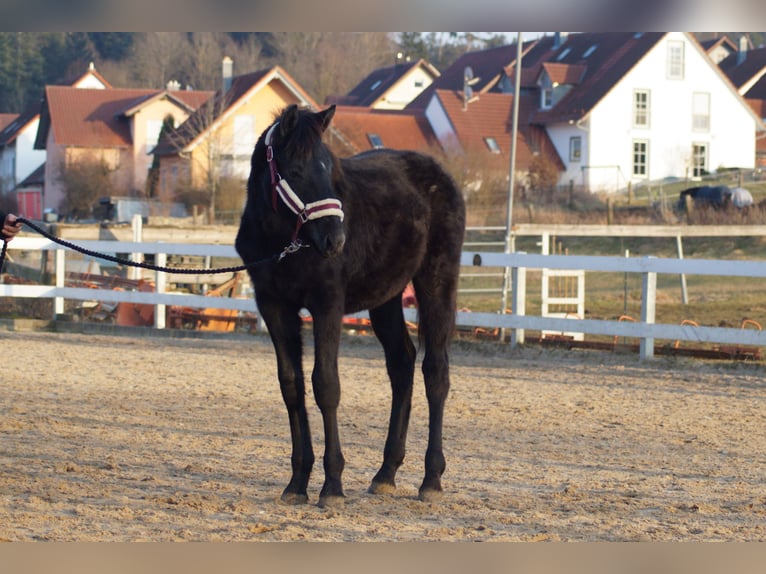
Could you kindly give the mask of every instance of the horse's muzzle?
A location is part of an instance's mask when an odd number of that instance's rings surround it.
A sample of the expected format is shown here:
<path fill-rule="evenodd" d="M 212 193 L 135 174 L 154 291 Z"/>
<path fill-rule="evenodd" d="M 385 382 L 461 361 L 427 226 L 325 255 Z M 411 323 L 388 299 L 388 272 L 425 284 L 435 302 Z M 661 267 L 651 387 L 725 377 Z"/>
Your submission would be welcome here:
<path fill-rule="evenodd" d="M 329 233 L 324 236 L 317 248 L 322 256 L 326 258 L 331 258 L 339 255 L 342 251 L 345 244 L 345 234 L 342 230 L 338 233 Z"/>

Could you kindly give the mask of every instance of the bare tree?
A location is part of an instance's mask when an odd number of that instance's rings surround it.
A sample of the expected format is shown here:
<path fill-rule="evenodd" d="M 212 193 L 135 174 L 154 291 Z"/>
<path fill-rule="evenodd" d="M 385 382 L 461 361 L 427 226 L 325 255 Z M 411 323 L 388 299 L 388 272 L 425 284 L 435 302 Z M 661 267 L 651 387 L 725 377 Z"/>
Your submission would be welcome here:
<path fill-rule="evenodd" d="M 64 199 L 63 212 L 75 219 L 87 218 L 93 216 L 93 209 L 100 196 L 110 195 L 113 183 L 111 177 L 115 170 L 108 165 L 103 159 L 93 158 L 83 158 L 60 166 L 58 179 L 63 185 Z"/>
<path fill-rule="evenodd" d="M 189 43 L 185 33 L 179 32 L 147 32 L 139 35 L 133 46 L 133 86 L 160 89 L 164 88 L 168 81 L 172 80 L 187 81 L 182 76 L 185 70 L 189 52 Z"/>
<path fill-rule="evenodd" d="M 214 220 L 222 186 L 228 180 L 237 178 L 235 163 L 237 159 L 233 136 L 224 134 L 222 129 L 215 129 L 214 124 L 230 103 L 228 96 L 219 93 L 204 104 L 183 123 L 178 129 L 170 131 L 164 135 L 165 145 L 187 161 L 187 182 L 186 189 L 180 190 L 178 199 L 185 202 L 185 196 L 193 197 L 196 201 L 203 197 L 209 210 L 210 220 Z M 191 152 L 183 152 L 189 142 L 197 140 L 195 147 Z M 225 185 L 225 189 L 230 189 L 232 185 Z"/>
<path fill-rule="evenodd" d="M 394 63 L 396 51 L 394 42 L 387 33 L 371 32 L 360 33 L 338 32 L 291 32 L 275 34 L 275 42 L 280 53 L 279 63 L 311 94 L 318 103 L 324 102 L 327 96 L 340 93 L 346 93 L 375 68 Z"/>

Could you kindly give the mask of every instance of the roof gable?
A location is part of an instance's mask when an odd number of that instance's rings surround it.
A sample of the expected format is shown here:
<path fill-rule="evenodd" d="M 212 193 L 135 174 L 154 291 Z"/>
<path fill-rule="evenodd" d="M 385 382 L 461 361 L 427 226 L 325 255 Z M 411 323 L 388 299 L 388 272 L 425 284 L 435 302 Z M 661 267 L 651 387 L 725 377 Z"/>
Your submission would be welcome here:
<path fill-rule="evenodd" d="M 35 108 L 29 108 L 21 114 L 0 114 L 0 146 L 4 146 L 13 143 L 21 132 L 37 117 L 38 113 Z"/>
<path fill-rule="evenodd" d="M 295 80 L 279 66 L 270 68 L 234 77 L 228 91 L 219 90 L 201 105 L 175 130 L 171 133 L 163 135 L 153 152 L 160 155 L 174 154 L 180 151 L 187 152 L 209 136 L 251 96 L 270 83 L 276 81 L 282 83 L 302 104 L 315 109 L 319 108 L 316 103 Z"/>
<path fill-rule="evenodd" d="M 433 78 L 439 77 L 439 71 L 423 59 L 417 61 L 400 63 L 375 69 L 344 96 L 331 96 L 327 98 L 326 103 L 350 106 L 360 106 L 371 107 L 379 100 L 384 97 L 386 93 L 418 69 L 422 70 Z"/>

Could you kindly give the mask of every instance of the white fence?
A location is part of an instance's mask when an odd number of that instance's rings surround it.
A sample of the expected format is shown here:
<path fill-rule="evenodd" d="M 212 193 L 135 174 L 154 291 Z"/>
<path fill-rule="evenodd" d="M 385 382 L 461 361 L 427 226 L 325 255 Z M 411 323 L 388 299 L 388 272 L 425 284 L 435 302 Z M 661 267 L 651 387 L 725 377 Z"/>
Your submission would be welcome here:
<path fill-rule="evenodd" d="M 647 358 L 654 355 L 654 339 L 755 346 L 766 346 L 766 332 L 759 330 L 688 325 L 655 324 L 656 274 L 729 276 L 766 278 L 766 261 L 759 261 L 605 257 L 600 256 L 542 255 L 519 253 L 510 254 L 464 251 L 461 260 L 464 270 L 479 267 L 511 268 L 511 314 L 471 312 L 458 312 L 458 326 L 510 330 L 512 346 L 524 342 L 525 330 L 589 334 L 636 338 L 640 339 L 640 357 Z M 526 316 L 526 269 L 575 270 L 641 274 L 643 278 L 641 316 L 638 322 Z M 165 328 L 165 308 L 169 305 L 257 312 L 253 299 L 214 297 L 166 292 L 168 273 L 156 272 L 154 292 L 65 287 L 66 256 L 71 251 L 43 238 L 17 237 L 9 246 L 9 252 L 28 250 L 51 250 L 55 252 L 55 285 L 0 285 L 0 297 L 54 298 L 54 315 L 64 313 L 64 299 L 150 304 L 155 306 L 155 328 Z M 234 247 L 226 245 L 99 241 L 82 240 L 77 245 L 94 252 L 155 254 L 155 265 L 166 266 L 167 255 L 188 255 L 237 258 Z M 415 309 L 405 309 L 406 319 L 417 321 Z"/>

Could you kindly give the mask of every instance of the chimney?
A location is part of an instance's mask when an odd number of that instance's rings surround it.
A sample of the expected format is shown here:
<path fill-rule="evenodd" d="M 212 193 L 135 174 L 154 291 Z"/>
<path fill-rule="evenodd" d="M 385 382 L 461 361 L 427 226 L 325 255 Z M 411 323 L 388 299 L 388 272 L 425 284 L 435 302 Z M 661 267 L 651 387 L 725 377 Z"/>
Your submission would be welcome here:
<path fill-rule="evenodd" d="M 566 41 L 568 37 L 568 32 L 554 32 L 553 45 L 552 47 L 554 50 L 560 48 Z"/>
<path fill-rule="evenodd" d="M 747 55 L 748 45 L 747 36 L 743 35 L 739 37 L 738 50 L 736 64 L 737 66 L 741 65 L 745 60 Z"/>
<path fill-rule="evenodd" d="M 233 69 L 233 61 L 230 57 L 226 56 L 222 62 L 222 90 L 225 95 L 231 87 L 232 83 Z"/>

